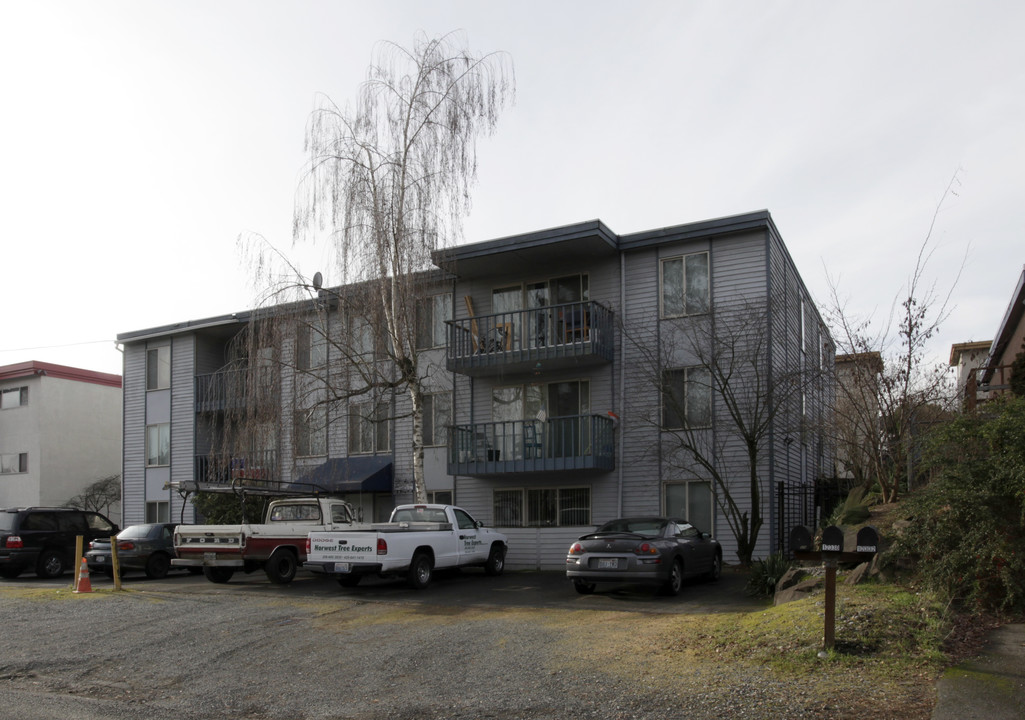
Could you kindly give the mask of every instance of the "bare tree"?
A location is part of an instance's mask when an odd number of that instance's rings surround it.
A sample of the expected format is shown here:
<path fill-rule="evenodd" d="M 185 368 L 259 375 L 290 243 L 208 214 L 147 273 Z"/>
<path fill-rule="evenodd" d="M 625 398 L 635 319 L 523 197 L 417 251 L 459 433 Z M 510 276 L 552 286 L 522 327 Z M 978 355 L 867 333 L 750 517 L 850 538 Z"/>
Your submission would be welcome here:
<path fill-rule="evenodd" d="M 629 413 L 659 428 L 660 446 L 656 449 L 666 467 L 677 476 L 711 482 L 715 502 L 737 541 L 737 556 L 743 564 L 750 565 L 765 519 L 771 442 L 818 432 L 821 419 L 817 412 L 809 413 L 805 393 L 822 390 L 823 375 L 819 359 L 786 358 L 780 351 L 773 357 L 770 318 L 773 312 L 786 312 L 782 299 L 721 303 L 710 308 L 708 315 L 663 322 L 658 331 L 659 337 L 643 337 L 635 330 L 623 333 L 644 359 L 637 367 L 658 390 L 662 406 L 653 412 L 640 402 Z"/>
<path fill-rule="evenodd" d="M 110 514 L 110 507 L 121 501 L 121 475 L 118 473 L 92 482 L 79 494 L 68 500 L 65 506 L 73 508 Z"/>
<path fill-rule="evenodd" d="M 349 404 L 370 414 L 362 419 L 380 423 L 383 413 L 394 413 L 391 397 L 396 392 L 408 393 L 412 425 L 413 495 L 416 501 L 426 500 L 423 463 L 424 393 L 432 371 L 422 363 L 422 330 L 432 319 L 431 294 L 438 291 L 442 277 L 432 269 L 431 252 L 458 239 L 477 174 L 477 138 L 494 132 L 500 113 L 515 94 L 512 67 L 504 53 L 476 55 L 464 48 L 457 34 L 436 38 L 419 37 L 410 50 L 388 42 L 380 45 L 354 107 L 339 107 L 324 96 L 312 114 L 305 134 L 309 163 L 297 196 L 294 226 L 296 242 L 318 242 L 320 230 L 329 229 L 336 271 L 335 290 L 301 279 L 298 287 L 317 290 L 313 299 L 295 300 L 272 322 L 263 317 L 260 331 L 249 336 L 250 358 L 258 335 L 266 345 L 282 346 L 290 335 L 300 350 L 290 359 L 287 352 L 277 353 L 276 362 L 296 370 L 292 395 L 303 406 L 295 410 L 324 418 L 337 409 L 339 400 L 358 398 L 368 401 Z M 260 252 L 256 261 L 265 279 L 286 286 L 285 278 L 302 276 L 287 262 L 283 274 Z M 331 365 L 311 365 L 302 353 L 318 346 L 331 348 Z"/>
<path fill-rule="evenodd" d="M 869 488 L 877 482 L 884 502 L 896 501 L 902 489 L 910 488 L 916 477 L 917 439 L 922 435 L 922 428 L 935 420 L 940 410 L 951 405 L 951 390 L 944 362 L 928 360 L 929 345 L 952 310 L 950 300 L 963 268 L 963 262 L 945 294 L 938 291 L 936 282 L 929 280 L 929 262 L 935 249 L 932 236 L 940 209 L 949 195 L 954 195 L 959 181 L 955 173 L 936 208 L 907 283 L 895 296 L 886 322 L 876 330 L 871 318 L 861 319 L 849 312 L 835 279 L 830 278 L 830 295 L 825 315 L 837 344 L 837 352 L 848 360 L 846 373 L 838 376 L 835 427 L 838 454 L 852 476 Z"/>

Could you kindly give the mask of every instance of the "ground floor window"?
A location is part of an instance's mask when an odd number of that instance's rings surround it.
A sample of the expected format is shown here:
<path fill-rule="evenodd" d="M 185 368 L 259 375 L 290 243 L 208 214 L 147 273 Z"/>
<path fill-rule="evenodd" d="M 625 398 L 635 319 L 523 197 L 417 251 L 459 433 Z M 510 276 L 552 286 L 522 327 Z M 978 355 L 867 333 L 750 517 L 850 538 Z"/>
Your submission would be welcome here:
<path fill-rule="evenodd" d="M 493 494 L 494 525 L 498 526 L 521 527 L 587 526 L 591 524 L 590 495 L 590 487 L 576 488 L 539 488 L 500 490 L 495 490 Z"/>
<path fill-rule="evenodd" d="M 146 523 L 161 523 L 170 522 L 170 505 L 169 501 L 151 501 L 146 503 Z"/>
<path fill-rule="evenodd" d="M 429 503 L 436 504 L 442 504 L 451 505 L 453 501 L 453 493 L 450 491 L 442 491 L 428 492 L 427 495 Z"/>
<path fill-rule="evenodd" d="M 0 454 L 0 473 L 5 474 L 12 474 L 28 472 L 28 453 L 12 453 L 10 454 Z"/>
<path fill-rule="evenodd" d="M 667 516 L 684 518 L 703 531 L 711 532 L 713 528 L 713 500 L 710 482 L 704 481 L 692 481 L 666 484 L 664 504 Z"/>

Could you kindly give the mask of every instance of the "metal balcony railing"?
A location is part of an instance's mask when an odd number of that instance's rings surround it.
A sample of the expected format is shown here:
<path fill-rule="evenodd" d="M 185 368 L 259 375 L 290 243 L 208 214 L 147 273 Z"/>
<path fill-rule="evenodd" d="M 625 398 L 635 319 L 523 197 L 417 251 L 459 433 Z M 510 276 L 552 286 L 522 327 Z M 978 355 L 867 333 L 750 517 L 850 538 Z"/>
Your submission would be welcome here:
<path fill-rule="evenodd" d="M 230 486 L 233 480 L 245 480 L 250 485 L 258 485 L 260 481 L 266 481 L 270 484 L 278 482 L 280 478 L 277 460 L 277 450 L 266 450 L 233 454 L 226 456 L 216 454 L 196 455 L 194 459 L 194 480 L 199 483 Z"/>
<path fill-rule="evenodd" d="M 238 369 L 234 370 L 224 370 L 195 376 L 195 412 L 216 412 L 241 408 L 248 404 L 269 402 L 274 396 L 275 383 L 269 372 L 265 371 L 266 379 L 253 387 L 249 386 L 249 374 L 247 370 Z"/>
<path fill-rule="evenodd" d="M 615 466 L 613 443 L 614 430 L 611 417 L 597 415 L 550 417 L 544 420 L 499 421 L 449 427 L 448 474 L 473 476 L 544 472 L 566 470 L 612 470 Z"/>
<path fill-rule="evenodd" d="M 547 367 L 611 362 L 613 358 L 613 311 L 601 304 L 591 300 L 459 319 L 447 322 L 447 366 L 449 370 L 471 375 L 527 369 L 540 363 Z"/>

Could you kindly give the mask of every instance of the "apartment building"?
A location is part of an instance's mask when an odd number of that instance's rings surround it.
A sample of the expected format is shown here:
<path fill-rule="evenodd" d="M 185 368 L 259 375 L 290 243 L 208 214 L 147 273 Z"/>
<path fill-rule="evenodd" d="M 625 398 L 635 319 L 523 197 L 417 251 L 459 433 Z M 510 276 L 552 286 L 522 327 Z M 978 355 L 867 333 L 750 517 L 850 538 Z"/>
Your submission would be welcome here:
<path fill-rule="evenodd" d="M 37 361 L 29 361 L 0 367 L 0 507 L 61 506 L 95 482 L 119 474 L 121 465 L 121 376 Z M 114 522 L 119 520 L 116 507 L 110 509 Z"/>
<path fill-rule="evenodd" d="M 423 293 L 419 372 L 425 377 L 424 466 L 430 499 L 455 502 L 510 536 L 510 566 L 561 568 L 567 546 L 579 535 L 618 515 L 681 515 L 720 538 L 729 562 L 737 548 L 735 518 L 761 516 L 753 555 L 760 558 L 781 547 L 790 525 L 810 522 L 813 508 L 791 502 L 789 493 L 833 472 L 833 452 L 825 429 L 832 400 L 833 345 L 768 211 L 619 236 L 593 221 L 437 251 L 429 292 Z M 122 334 L 125 351 L 125 523 L 168 517 L 192 520 L 192 508 L 172 488 L 199 478 L 328 481 L 373 518 L 412 497 L 412 427 L 407 394 L 331 394 L 326 387 L 346 371 L 330 340 L 335 333 L 356 333 L 341 304 L 330 303 L 347 291 L 320 292 L 320 303 L 296 312 L 314 320 L 275 336 L 276 342 L 250 341 L 243 364 L 229 348 L 261 322 L 259 313 L 249 312 Z M 243 447 L 215 452 L 230 422 L 234 397 L 244 397 L 247 410 L 264 405 Z M 233 394 L 224 389 L 242 384 L 247 388 Z"/>

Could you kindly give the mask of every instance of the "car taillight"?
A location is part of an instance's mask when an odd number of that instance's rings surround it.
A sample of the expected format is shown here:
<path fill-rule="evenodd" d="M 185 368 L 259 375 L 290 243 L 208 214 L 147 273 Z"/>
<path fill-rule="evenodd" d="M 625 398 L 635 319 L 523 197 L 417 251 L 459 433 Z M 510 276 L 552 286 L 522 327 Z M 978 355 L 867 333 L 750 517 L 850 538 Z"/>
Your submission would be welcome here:
<path fill-rule="evenodd" d="M 634 553 L 639 555 L 658 554 L 658 551 L 656 547 L 649 543 L 646 542 L 641 544 L 634 549 Z"/>
<path fill-rule="evenodd" d="M 309 536 L 307 536 L 305 544 L 305 552 L 308 558 L 311 553 L 311 540 Z"/>
<path fill-rule="evenodd" d="M 118 542 L 118 550 L 131 550 L 135 548 L 134 543 L 126 541 L 124 542 Z"/>
<path fill-rule="evenodd" d="M 377 555 L 386 555 L 388 551 L 387 544 L 384 538 L 379 537 L 377 543 Z"/>
<path fill-rule="evenodd" d="M 575 542 L 570 548 L 568 552 L 569 555 L 583 554 L 584 550 L 583 546 L 579 542 Z"/>
<path fill-rule="evenodd" d="M 95 549 L 95 543 L 94 541 L 90 541 L 88 547 L 89 550 L 91 550 Z"/>
<path fill-rule="evenodd" d="M 24 547 L 22 540 L 19 536 L 9 536 L 6 540 L 5 546 L 10 549 L 20 549 Z"/>
<path fill-rule="evenodd" d="M 245 532 L 242 532 L 240 538 L 240 547 L 241 549 L 245 549 L 246 545 L 246 540 L 247 540 Z"/>

